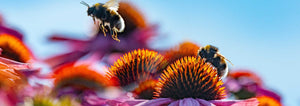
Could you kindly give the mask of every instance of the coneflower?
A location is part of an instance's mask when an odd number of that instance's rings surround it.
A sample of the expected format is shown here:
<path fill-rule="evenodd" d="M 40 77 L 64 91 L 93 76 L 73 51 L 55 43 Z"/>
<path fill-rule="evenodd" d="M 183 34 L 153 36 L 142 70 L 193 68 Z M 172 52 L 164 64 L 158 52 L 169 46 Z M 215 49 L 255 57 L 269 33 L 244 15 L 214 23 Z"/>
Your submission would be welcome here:
<path fill-rule="evenodd" d="M 0 36 L 0 47 L 2 51 L 0 56 L 3 57 L 14 60 L 16 61 L 25 63 L 32 59 L 33 57 L 32 53 L 30 51 L 26 45 L 18 38 L 12 35 L 7 34 L 3 33 L 1 33 Z"/>
<path fill-rule="evenodd" d="M 152 79 L 156 74 L 161 72 L 161 67 L 163 67 L 167 64 L 163 56 L 154 51 L 152 51 L 144 49 L 139 49 L 131 52 L 127 53 L 122 57 L 115 62 L 110 68 L 109 72 L 108 77 L 118 82 L 118 83 L 121 87 L 125 87 L 129 85 L 141 83 L 142 82 L 149 79 Z"/>
<path fill-rule="evenodd" d="M 194 57 L 184 57 L 172 64 L 164 71 L 159 80 L 158 87 L 157 86 L 156 96 L 160 98 L 185 99 L 183 98 L 197 98 L 207 100 L 217 100 L 225 98 L 226 95 L 222 80 L 218 77 L 217 76 L 217 72 L 215 68 L 209 64 L 204 61 L 203 59 Z"/>
<path fill-rule="evenodd" d="M 182 106 L 211 106 L 215 105 L 220 106 L 220 105 L 229 106 L 235 105 L 236 106 L 254 106 L 258 104 L 258 102 L 255 98 L 246 100 L 222 100 L 226 95 L 222 80 L 217 75 L 217 70 L 211 64 L 207 63 L 199 57 L 194 57 L 188 56 L 184 57 L 170 65 L 165 69 L 160 78 L 154 93 L 156 98 L 154 99 L 139 103 L 139 105 L 146 106 L 159 106 L 163 105 Z"/>
<path fill-rule="evenodd" d="M 236 70 L 231 72 L 230 72 L 227 79 L 225 83 L 227 91 L 232 94 L 235 98 L 240 99 L 246 99 L 261 96 L 266 96 L 271 97 L 275 99 L 280 102 L 281 101 L 281 97 L 275 92 L 268 89 L 265 88 L 267 87 L 264 87 L 263 83 L 260 77 L 254 73 L 248 70 Z"/>
<path fill-rule="evenodd" d="M 106 78 L 106 77 L 89 68 L 89 66 L 84 64 L 76 66 L 72 63 L 62 66 L 53 72 L 54 73 L 52 77 L 56 80 L 54 80 L 55 90 L 57 90 L 61 89 L 65 87 L 69 87 L 79 89 L 84 89 L 103 90 L 105 87 L 110 85 L 110 83 Z"/>

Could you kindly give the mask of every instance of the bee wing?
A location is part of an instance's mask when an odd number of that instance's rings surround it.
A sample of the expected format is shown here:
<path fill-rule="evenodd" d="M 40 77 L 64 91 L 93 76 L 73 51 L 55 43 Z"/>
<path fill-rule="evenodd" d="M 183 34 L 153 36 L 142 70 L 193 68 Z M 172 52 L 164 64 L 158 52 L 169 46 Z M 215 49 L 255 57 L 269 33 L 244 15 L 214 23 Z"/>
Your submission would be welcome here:
<path fill-rule="evenodd" d="M 117 11 L 119 7 L 119 4 L 120 0 L 111 0 L 107 1 L 104 5 L 106 7 L 111 10 Z"/>

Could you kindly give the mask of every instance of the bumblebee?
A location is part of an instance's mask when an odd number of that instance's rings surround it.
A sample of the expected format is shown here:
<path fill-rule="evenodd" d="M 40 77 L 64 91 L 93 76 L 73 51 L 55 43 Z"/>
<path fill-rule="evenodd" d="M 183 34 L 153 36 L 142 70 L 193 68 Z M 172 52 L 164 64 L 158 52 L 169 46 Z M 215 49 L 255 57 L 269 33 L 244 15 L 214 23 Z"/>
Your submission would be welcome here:
<path fill-rule="evenodd" d="M 217 47 L 211 45 L 207 45 L 204 47 L 200 47 L 200 49 L 198 51 L 198 56 L 200 56 L 202 58 L 206 59 L 205 62 L 209 62 L 210 63 L 216 68 L 217 68 L 218 73 L 217 73 L 219 77 L 222 77 L 223 78 L 227 76 L 228 72 L 228 68 L 227 64 L 225 60 L 226 60 L 232 64 L 232 63 L 219 53 L 219 51 Z"/>
<path fill-rule="evenodd" d="M 125 24 L 123 19 L 119 13 L 117 12 L 119 5 L 120 0 L 110 0 L 104 4 L 100 3 L 97 3 L 95 4 L 91 7 L 86 3 L 82 1 L 80 3 L 88 7 L 87 14 L 87 15 L 92 17 L 94 22 L 94 24 L 99 23 L 99 30 L 103 30 L 101 31 L 105 34 L 103 35 L 106 36 L 107 29 L 106 29 L 108 26 L 108 30 L 109 29 L 113 39 L 119 42 L 121 42 L 120 41 L 117 36 L 118 31 L 119 32 L 123 32 L 125 28 Z"/>

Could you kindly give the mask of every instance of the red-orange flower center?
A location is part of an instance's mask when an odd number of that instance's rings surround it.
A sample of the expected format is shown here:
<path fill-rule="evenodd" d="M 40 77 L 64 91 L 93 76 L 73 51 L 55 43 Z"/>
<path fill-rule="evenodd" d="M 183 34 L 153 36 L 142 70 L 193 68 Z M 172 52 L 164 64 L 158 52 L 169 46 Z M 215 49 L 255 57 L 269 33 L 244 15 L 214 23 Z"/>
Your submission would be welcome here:
<path fill-rule="evenodd" d="M 161 67 L 163 67 L 166 65 L 166 61 L 163 56 L 154 51 L 152 51 L 144 49 L 139 49 L 131 52 L 127 53 L 115 62 L 113 66 L 111 66 L 109 73 L 109 77 L 114 80 L 117 81 L 119 86 L 125 87 L 132 84 L 137 84 L 149 79 L 153 78 L 156 74 L 161 72 Z"/>
<path fill-rule="evenodd" d="M 20 62 L 24 62 L 24 63 L 29 61 L 33 57 L 31 52 L 30 51 L 22 41 L 14 36 L 8 34 L 2 33 L 0 35 L 0 47 L 2 50 L 1 54 L 0 56 L 3 57 L 7 58 Z"/>
<path fill-rule="evenodd" d="M 77 88 L 84 88 L 101 90 L 105 87 L 110 85 L 110 83 L 105 76 L 102 75 L 91 69 L 90 69 L 88 65 L 84 65 L 74 66 L 74 64 L 67 64 L 61 67 L 56 70 L 55 71 L 53 75 L 55 87 L 57 89 L 65 87 L 69 87 L 69 86 Z"/>
<path fill-rule="evenodd" d="M 182 58 L 169 66 L 168 66 L 166 70 L 164 71 L 159 80 L 158 86 L 155 93 L 157 97 L 164 98 L 182 99 L 185 98 L 198 98 L 206 100 L 214 100 L 223 99 L 225 96 L 225 89 L 224 89 L 222 80 L 218 77 L 217 76 L 217 70 L 212 66 L 204 61 L 203 59 L 194 57 L 188 57 L 190 56 Z"/>
<path fill-rule="evenodd" d="M 280 102 L 273 98 L 266 96 L 259 96 L 261 97 L 257 97 L 258 101 L 259 101 L 259 105 L 257 106 L 282 106 Z"/>

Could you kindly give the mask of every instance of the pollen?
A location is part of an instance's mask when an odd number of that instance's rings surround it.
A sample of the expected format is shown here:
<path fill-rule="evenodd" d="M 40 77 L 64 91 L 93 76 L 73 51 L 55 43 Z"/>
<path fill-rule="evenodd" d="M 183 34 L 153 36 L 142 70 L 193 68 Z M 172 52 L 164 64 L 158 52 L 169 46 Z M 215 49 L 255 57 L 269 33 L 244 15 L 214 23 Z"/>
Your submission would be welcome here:
<path fill-rule="evenodd" d="M 162 71 L 161 67 L 165 67 L 166 63 L 166 61 L 163 56 L 154 51 L 152 51 L 144 49 L 139 49 L 125 54 L 112 65 L 109 70 L 108 77 L 112 80 L 117 81 L 119 86 L 124 87 L 135 83 L 138 84 L 146 80 L 151 79 L 156 75 Z"/>
<path fill-rule="evenodd" d="M 0 47 L 2 51 L 0 56 L 3 57 L 14 60 L 20 62 L 27 62 L 33 58 L 31 51 L 28 48 L 23 42 L 14 36 L 7 34 L 3 33 L 1 34 L 0 35 Z"/>
<path fill-rule="evenodd" d="M 164 53 L 164 56 L 168 59 L 169 63 L 172 63 L 181 58 L 187 56 L 197 56 L 197 53 L 200 47 L 198 45 L 191 42 L 185 41 L 187 42 L 184 42 L 173 48 L 172 48 Z"/>
<path fill-rule="evenodd" d="M 161 98 L 183 99 L 184 98 L 197 98 L 207 100 L 217 100 L 225 98 L 226 95 L 222 80 L 218 77 L 217 76 L 217 71 L 214 67 L 207 63 L 202 59 L 200 58 L 187 56 L 180 59 L 175 62 L 167 67 L 162 74 L 157 85 L 155 96 Z"/>
<path fill-rule="evenodd" d="M 87 89 L 92 89 L 101 90 L 107 86 L 111 85 L 110 84 L 109 80 L 103 75 L 98 73 L 94 70 L 90 69 L 89 66 L 84 64 L 76 66 L 72 63 L 68 64 L 67 64 L 55 70 L 53 75 L 51 76 L 55 79 L 54 82 L 55 88 L 58 89 L 71 86 L 71 87 Z"/>

